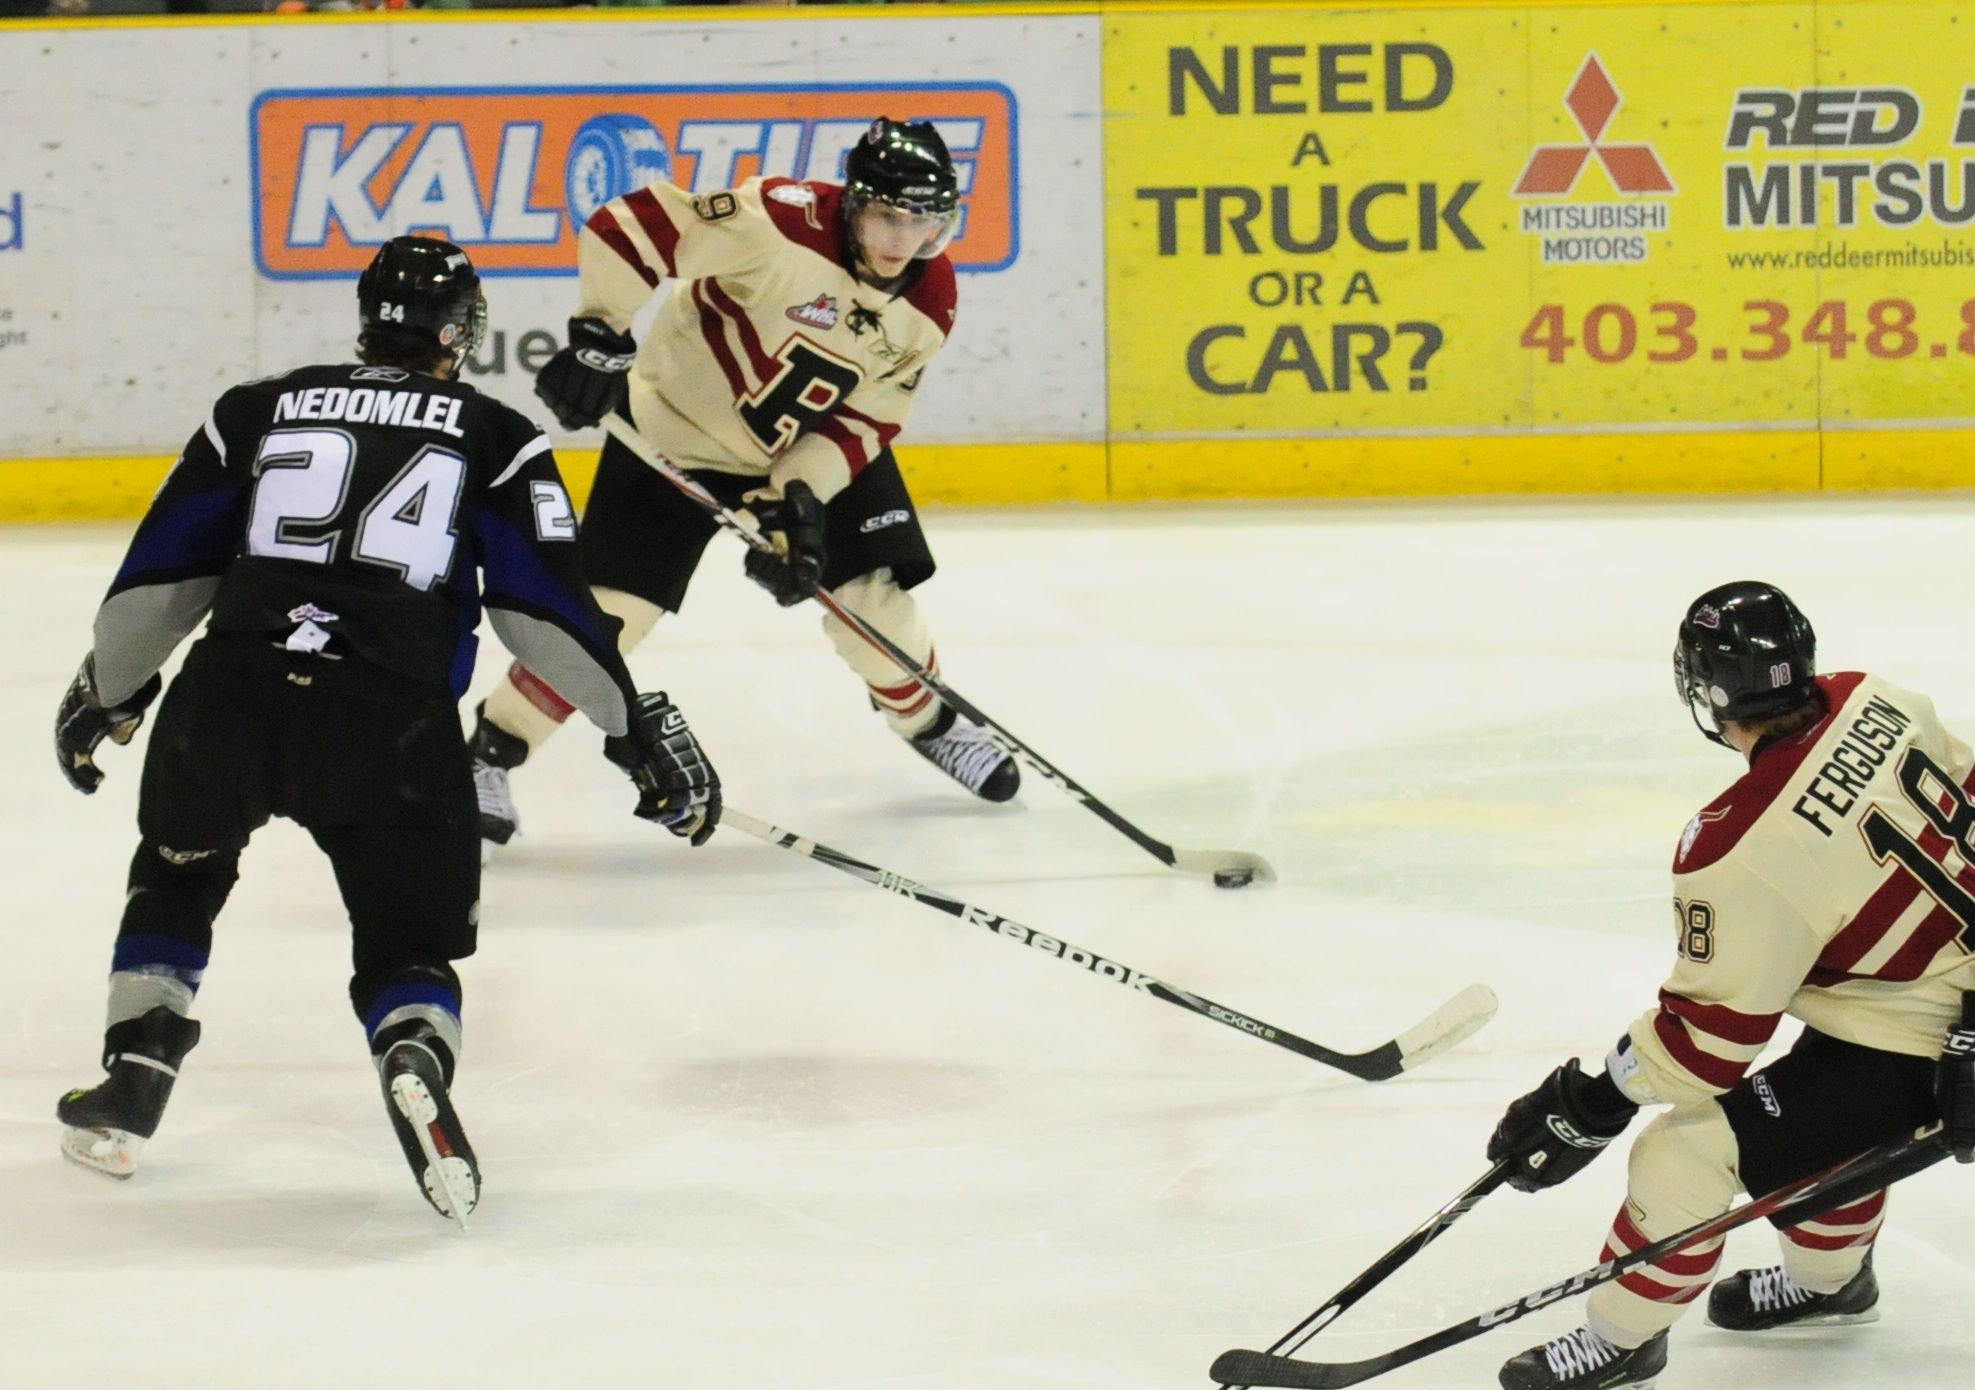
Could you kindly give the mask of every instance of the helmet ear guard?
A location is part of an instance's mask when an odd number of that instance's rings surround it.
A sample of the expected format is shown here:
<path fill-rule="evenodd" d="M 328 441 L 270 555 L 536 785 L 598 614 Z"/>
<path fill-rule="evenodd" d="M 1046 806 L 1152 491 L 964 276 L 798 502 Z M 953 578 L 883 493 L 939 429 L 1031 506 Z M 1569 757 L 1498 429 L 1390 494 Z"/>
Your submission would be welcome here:
<path fill-rule="evenodd" d="M 1712 589 L 1691 603 L 1679 628 L 1673 656 L 1675 688 L 1701 733 L 1715 743 L 1726 744 L 1720 728 L 1724 719 L 1747 724 L 1788 714 L 1816 698 L 1815 635 L 1807 618 L 1781 590 L 1760 581 L 1739 581 Z"/>

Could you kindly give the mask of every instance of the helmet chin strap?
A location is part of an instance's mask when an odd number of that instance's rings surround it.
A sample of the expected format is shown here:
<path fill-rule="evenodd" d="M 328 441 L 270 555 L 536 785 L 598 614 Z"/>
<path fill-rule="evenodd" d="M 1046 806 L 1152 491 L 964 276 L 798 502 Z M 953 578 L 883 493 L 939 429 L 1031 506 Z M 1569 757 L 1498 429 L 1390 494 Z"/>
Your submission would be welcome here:
<path fill-rule="evenodd" d="M 1706 738 L 1718 746 L 1732 748 L 1719 728 L 1718 723 L 1712 728 L 1701 719 L 1699 695 L 1690 690 L 1687 701 L 1690 716 L 1698 731 Z"/>

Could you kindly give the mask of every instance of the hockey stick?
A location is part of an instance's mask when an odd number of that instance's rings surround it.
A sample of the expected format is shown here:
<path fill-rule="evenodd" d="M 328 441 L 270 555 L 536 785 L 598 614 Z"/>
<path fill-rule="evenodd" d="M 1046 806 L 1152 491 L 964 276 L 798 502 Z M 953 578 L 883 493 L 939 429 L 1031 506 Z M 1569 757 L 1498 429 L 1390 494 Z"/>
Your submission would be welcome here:
<path fill-rule="evenodd" d="M 1069 942 L 1043 934 L 996 913 L 728 807 L 723 810 L 720 823 L 833 868 L 885 890 L 926 905 L 1112 981 L 1365 1080 L 1380 1081 L 1416 1067 L 1468 1037 L 1486 1023 L 1496 1011 L 1495 995 L 1483 984 L 1470 985 L 1413 1028 L 1378 1047 L 1362 1053 L 1344 1053 L 1314 1043 Z"/>
<path fill-rule="evenodd" d="M 1150 835 L 1095 796 L 917 662 L 912 657 L 819 585 L 813 594 L 818 603 L 860 637 L 886 655 L 900 670 L 960 715 L 981 726 L 1005 752 L 1022 760 L 1043 777 L 1165 864 L 1185 872 L 1212 875 L 1217 887 L 1242 887 L 1254 881 L 1274 882 L 1277 873 L 1263 856 L 1240 850 L 1195 850 L 1176 848 Z M 722 528 L 734 533 L 755 550 L 777 554 L 771 541 L 744 524 L 701 484 L 655 451 L 624 416 L 612 411 L 601 420 L 607 432 L 711 515 Z"/>
<path fill-rule="evenodd" d="M 1506 1157 L 1491 1166 L 1489 1170 L 1345 1286 L 1325 1304 L 1280 1338 L 1268 1349 L 1267 1356 L 1288 1358 L 1436 1239 L 1477 1204 L 1506 1183 L 1514 1161 Z M 1225 1382 L 1219 1390 L 1236 1390 L 1232 1384 Z M 1218 1376 L 1221 1364 L 1217 1360 L 1214 1373 Z"/>
<path fill-rule="evenodd" d="M 1612 1261 L 1607 1261 L 1504 1306 L 1452 1326 L 1383 1355 L 1350 1363 L 1317 1363 L 1243 1350 L 1224 1351 L 1214 1362 L 1210 1374 L 1227 1384 L 1324 1390 L 1355 1385 L 1461 1343 L 1565 1298 L 1620 1278 L 1628 1272 L 1767 1216 L 1785 1225 L 1815 1217 L 1921 1171 L 1946 1157 L 1949 1151 L 1939 1125 L 1913 1136 L 1893 1141 Z"/>

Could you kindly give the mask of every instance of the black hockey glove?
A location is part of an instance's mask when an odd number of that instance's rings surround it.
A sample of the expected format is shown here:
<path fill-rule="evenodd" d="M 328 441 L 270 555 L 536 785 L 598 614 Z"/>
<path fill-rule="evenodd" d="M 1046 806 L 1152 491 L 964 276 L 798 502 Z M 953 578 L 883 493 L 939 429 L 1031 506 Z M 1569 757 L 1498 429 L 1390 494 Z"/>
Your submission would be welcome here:
<path fill-rule="evenodd" d="M 1606 1075 L 1585 1078 L 1575 1057 L 1551 1073 L 1537 1088 L 1512 1103 L 1492 1135 L 1486 1152 L 1490 1161 L 1515 1158 L 1508 1184 L 1528 1193 L 1560 1184 L 1584 1168 L 1627 1127 L 1639 1108 Z"/>
<path fill-rule="evenodd" d="M 604 751 L 608 759 L 627 771 L 641 795 L 634 814 L 661 824 L 696 847 L 710 839 L 721 815 L 721 789 L 719 779 L 681 713 L 662 691 L 640 694 L 631 711 L 629 734 L 606 737 Z"/>
<path fill-rule="evenodd" d="M 1957 1160 L 1962 1163 L 1975 1162 L 1975 994 L 1964 994 L 1961 1022 L 1947 1034 L 1936 1072 L 1936 1097 L 1946 1138 Z"/>
<path fill-rule="evenodd" d="M 779 498 L 763 493 L 751 496 L 745 510 L 759 522 L 762 534 L 775 545 L 775 554 L 749 547 L 743 566 L 748 577 L 768 591 L 782 607 L 792 606 L 812 597 L 822 579 L 825 563 L 824 506 L 807 484 L 797 479 L 787 484 Z"/>
<path fill-rule="evenodd" d="M 59 768 L 73 787 L 86 794 L 93 794 L 105 776 L 94 763 L 94 753 L 106 736 L 120 745 L 128 744 L 144 720 L 144 712 L 163 688 L 161 678 L 155 673 L 133 694 L 114 707 L 105 707 L 97 692 L 92 653 L 85 659 L 60 704 L 55 725 L 55 744 Z"/>
<path fill-rule="evenodd" d="M 554 355 L 536 375 L 535 392 L 565 428 L 574 430 L 595 426 L 626 394 L 626 379 L 635 358 L 636 344 L 630 334 L 617 332 L 601 319 L 582 317 L 569 320 L 569 344 Z"/>

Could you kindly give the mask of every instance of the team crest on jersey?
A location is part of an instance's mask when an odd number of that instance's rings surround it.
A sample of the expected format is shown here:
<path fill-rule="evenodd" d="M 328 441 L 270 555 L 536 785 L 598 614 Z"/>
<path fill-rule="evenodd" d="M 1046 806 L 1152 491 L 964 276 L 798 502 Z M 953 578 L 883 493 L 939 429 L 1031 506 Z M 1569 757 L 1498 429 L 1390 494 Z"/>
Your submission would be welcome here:
<path fill-rule="evenodd" d="M 1694 623 L 1698 626 L 1714 630 L 1718 630 L 1720 626 L 1720 616 L 1718 610 L 1712 606 L 1704 605 L 1695 611 L 1693 618 Z"/>
<path fill-rule="evenodd" d="M 834 328 L 839 323 L 839 309 L 837 300 L 832 296 L 820 293 L 814 300 L 804 304 L 790 307 L 785 311 L 788 318 L 799 323 L 825 330 Z"/>
<path fill-rule="evenodd" d="M 1733 807 L 1729 806 L 1716 810 L 1704 810 L 1696 814 L 1686 826 L 1679 843 L 1676 859 L 1676 865 L 1684 864 L 1698 839 L 1708 826 L 1726 819 L 1733 812 Z"/>
<path fill-rule="evenodd" d="M 816 192 L 807 185 L 799 183 L 792 183 L 774 186 L 765 195 L 774 200 L 788 205 L 806 207 L 813 206 L 817 200 Z"/>

